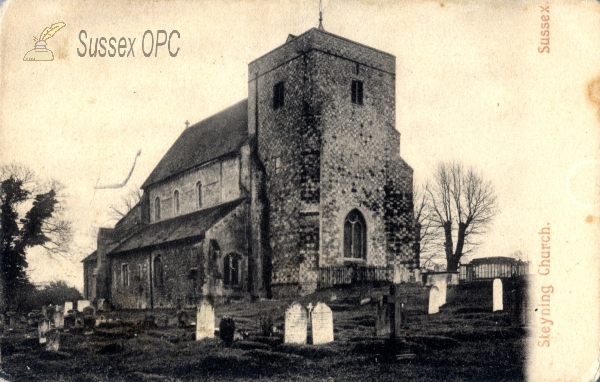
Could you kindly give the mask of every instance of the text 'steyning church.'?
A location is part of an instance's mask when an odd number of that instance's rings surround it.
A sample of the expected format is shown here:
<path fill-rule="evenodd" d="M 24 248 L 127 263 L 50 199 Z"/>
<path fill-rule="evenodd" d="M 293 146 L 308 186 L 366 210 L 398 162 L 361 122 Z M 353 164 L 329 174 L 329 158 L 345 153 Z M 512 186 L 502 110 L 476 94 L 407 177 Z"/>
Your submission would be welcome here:
<path fill-rule="evenodd" d="M 143 199 L 112 229 L 100 228 L 97 250 L 84 260 L 85 294 L 89 300 L 105 299 L 118 308 L 133 309 L 194 306 L 200 296 L 263 297 L 309 294 L 337 269 L 345 270 L 342 277 L 355 277 L 373 272 L 390 281 L 408 281 L 420 264 L 414 249 L 415 243 L 412 194 L 413 170 L 400 156 L 400 134 L 395 128 L 395 56 L 315 28 L 297 36 L 290 35 L 284 44 L 250 63 L 248 69 L 248 98 L 184 130 L 143 184 Z"/>

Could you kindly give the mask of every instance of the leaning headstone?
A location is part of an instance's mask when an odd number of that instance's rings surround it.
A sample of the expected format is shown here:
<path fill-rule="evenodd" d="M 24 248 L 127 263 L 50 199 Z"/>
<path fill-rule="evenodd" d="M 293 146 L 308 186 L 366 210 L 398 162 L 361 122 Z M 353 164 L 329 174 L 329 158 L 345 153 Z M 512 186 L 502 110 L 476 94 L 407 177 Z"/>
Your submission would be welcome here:
<path fill-rule="evenodd" d="M 334 341 L 333 322 L 333 317 L 331 309 L 326 304 L 319 302 L 312 311 L 311 319 L 312 327 L 312 344 L 322 344 Z"/>
<path fill-rule="evenodd" d="M 200 340 L 206 338 L 214 338 L 215 324 L 214 308 L 211 303 L 205 300 L 199 306 L 197 311 L 196 336 L 196 340 Z"/>
<path fill-rule="evenodd" d="M 376 336 L 390 336 L 390 316 L 389 312 L 390 306 L 388 300 L 390 296 L 384 295 L 382 299 L 378 303 L 377 307 L 375 327 L 375 332 Z"/>
<path fill-rule="evenodd" d="M 51 322 L 46 319 L 42 319 L 38 324 L 39 343 L 42 344 L 46 343 L 47 337 L 46 339 L 47 334 L 50 329 L 50 323 Z"/>
<path fill-rule="evenodd" d="M 307 336 L 307 309 L 300 304 L 295 302 L 286 310 L 285 315 L 284 342 L 285 343 L 306 344 Z"/>
<path fill-rule="evenodd" d="M 499 279 L 494 279 L 493 284 L 493 311 L 503 310 L 503 298 L 502 281 Z"/>
<path fill-rule="evenodd" d="M 78 300 L 77 303 L 76 310 L 80 312 L 83 312 L 83 309 L 91 305 L 89 300 Z"/>
<path fill-rule="evenodd" d="M 226 345 L 230 346 L 233 342 L 235 334 L 235 323 L 232 317 L 224 317 L 221 321 L 219 325 L 219 335 Z"/>
<path fill-rule="evenodd" d="M 440 294 L 439 290 L 436 286 L 432 286 L 430 290 L 429 297 L 429 301 L 428 314 L 434 314 L 439 312 L 440 301 L 439 300 Z"/>
<path fill-rule="evenodd" d="M 56 329 L 51 329 L 53 330 L 48 331 L 46 335 L 46 350 L 49 351 L 57 351 L 59 350 L 60 340 L 60 331 Z"/>
<path fill-rule="evenodd" d="M 73 310 L 73 303 L 69 301 L 66 301 L 64 305 L 64 313 L 66 314 L 71 310 Z"/>

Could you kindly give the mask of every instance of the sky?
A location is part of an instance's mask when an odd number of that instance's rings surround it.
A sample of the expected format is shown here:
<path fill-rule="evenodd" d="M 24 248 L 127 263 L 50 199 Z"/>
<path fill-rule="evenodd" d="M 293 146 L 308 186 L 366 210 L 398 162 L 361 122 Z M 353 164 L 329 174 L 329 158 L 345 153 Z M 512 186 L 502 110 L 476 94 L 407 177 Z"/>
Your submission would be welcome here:
<path fill-rule="evenodd" d="M 401 132 L 401 156 L 412 166 L 417 184 L 428 180 L 439 162 L 456 160 L 480 170 L 495 186 L 500 211 L 474 256 L 506 256 L 520 249 L 535 265 L 540 262 L 539 230 L 550 223 L 553 238 L 552 283 L 563 283 L 564 296 L 555 296 L 565 309 L 589 300 L 572 300 L 574 293 L 598 302 L 597 264 L 598 196 L 598 170 L 599 106 L 589 94 L 589 86 L 600 76 L 599 7 L 595 2 L 391 1 L 324 0 L 323 24 L 327 31 L 396 55 L 396 128 Z M 296 35 L 318 25 L 318 1 L 239 1 L 157 1 L 101 2 L 38 1 L 35 5 L 22 1 L 3 2 L 0 29 L 1 100 L 0 121 L 0 163 L 18 162 L 33 168 L 40 177 L 57 179 L 68 187 L 68 218 L 72 221 L 75 235 L 71 253 L 65 257 L 51 257 L 37 250 L 28 254 L 31 278 L 37 282 L 63 279 L 81 289 L 83 281 L 81 259 L 94 250 L 96 229 L 114 225 L 109 206 L 118 204 L 129 189 L 93 190 L 96 184 L 119 183 L 126 177 L 138 150 L 142 151 L 127 187 L 139 187 L 189 122 L 193 124 L 247 97 L 247 63 L 283 44 L 289 33 Z M 79 57 L 81 30 L 90 38 L 135 38 L 134 57 Z M 44 28 L 62 20 L 67 25 L 46 42 L 56 58 L 51 62 L 25 62 L 22 57 L 34 47 L 33 36 L 38 36 Z M 179 38 L 172 38 L 172 49 L 180 48 L 176 57 L 169 56 L 166 46 L 145 58 L 141 44 L 145 30 L 179 31 Z M 549 16 L 549 53 L 540 53 L 544 14 Z M 583 284 L 572 285 L 569 280 L 584 280 Z"/>

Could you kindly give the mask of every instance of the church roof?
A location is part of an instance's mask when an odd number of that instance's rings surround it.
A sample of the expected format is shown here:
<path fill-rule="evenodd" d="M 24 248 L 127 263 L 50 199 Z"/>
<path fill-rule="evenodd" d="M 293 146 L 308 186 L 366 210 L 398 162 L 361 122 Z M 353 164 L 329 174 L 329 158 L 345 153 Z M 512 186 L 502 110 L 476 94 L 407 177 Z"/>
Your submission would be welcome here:
<path fill-rule="evenodd" d="M 231 212 L 245 200 L 245 198 L 241 198 L 220 205 L 177 217 L 169 219 L 148 225 L 143 228 L 121 243 L 118 247 L 111 251 L 111 254 L 123 252 L 157 245 L 204 235 L 205 231 L 209 229 L 220 220 Z"/>
<path fill-rule="evenodd" d="M 143 189 L 153 184 L 164 180 L 179 173 L 215 159 L 238 149 L 245 141 L 248 135 L 247 98 L 212 116 L 185 129 L 164 156 L 141 187 Z"/>
<path fill-rule="evenodd" d="M 82 263 L 90 261 L 97 261 L 97 251 L 93 251 L 93 252 L 81 261 Z"/>

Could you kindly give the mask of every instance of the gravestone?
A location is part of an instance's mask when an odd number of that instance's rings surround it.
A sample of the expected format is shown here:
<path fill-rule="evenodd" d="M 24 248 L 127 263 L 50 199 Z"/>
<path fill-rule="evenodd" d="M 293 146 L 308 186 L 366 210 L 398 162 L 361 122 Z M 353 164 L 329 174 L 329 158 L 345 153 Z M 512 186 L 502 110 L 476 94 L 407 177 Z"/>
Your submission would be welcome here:
<path fill-rule="evenodd" d="M 98 299 L 96 306 L 96 310 L 101 311 L 106 310 L 106 304 L 105 299 Z"/>
<path fill-rule="evenodd" d="M 443 279 L 438 281 L 435 285 L 438 289 L 439 291 L 438 302 L 438 306 L 442 306 L 442 305 L 446 304 L 447 288 L 447 279 Z"/>
<path fill-rule="evenodd" d="M 493 311 L 496 311 L 503 310 L 503 298 L 502 281 L 499 279 L 494 279 L 493 284 Z"/>
<path fill-rule="evenodd" d="M 432 286 L 430 290 L 429 297 L 429 301 L 428 314 L 434 314 L 439 312 L 440 300 L 439 301 L 440 295 L 439 289 L 435 286 Z"/>
<path fill-rule="evenodd" d="M 73 303 L 69 301 L 64 303 L 64 313 L 67 314 L 71 311 L 73 310 Z"/>
<path fill-rule="evenodd" d="M 312 333 L 312 344 L 322 344 L 332 342 L 334 341 L 333 322 L 333 318 L 331 309 L 326 304 L 319 302 L 314 308 L 311 315 Z"/>
<path fill-rule="evenodd" d="M 232 317 L 225 317 L 220 321 L 219 328 L 219 336 L 224 342 L 227 346 L 231 346 L 233 342 L 235 335 L 235 323 Z"/>
<path fill-rule="evenodd" d="M 65 331 L 67 331 L 75 327 L 75 316 L 71 314 L 72 315 L 65 315 L 63 319 L 63 327 Z"/>
<path fill-rule="evenodd" d="M 55 329 L 51 329 L 53 330 L 48 331 L 46 335 L 46 350 L 49 351 L 57 351 L 59 350 L 60 342 L 60 331 Z"/>
<path fill-rule="evenodd" d="M 47 334 L 50 329 L 50 321 L 44 318 L 44 319 L 40 320 L 38 324 L 39 343 L 42 344 L 46 343 L 47 337 L 46 339 Z"/>
<path fill-rule="evenodd" d="M 390 335 L 390 313 L 389 296 L 384 295 L 377 306 L 377 315 L 375 325 L 375 332 L 376 336 L 386 336 L 386 337 Z"/>
<path fill-rule="evenodd" d="M 78 300 L 77 303 L 76 310 L 80 312 L 83 312 L 83 309 L 91 305 L 89 300 Z"/>
<path fill-rule="evenodd" d="M 306 344 L 307 336 L 307 326 L 308 322 L 307 317 L 307 310 L 300 303 L 295 302 L 286 310 L 285 315 L 284 342 L 285 343 Z"/>
<path fill-rule="evenodd" d="M 47 307 L 46 312 L 45 318 L 51 321 L 55 320 L 54 319 L 54 315 L 56 311 L 56 307 L 52 305 L 51 305 Z"/>
<path fill-rule="evenodd" d="M 200 340 L 206 338 L 214 338 L 215 324 L 214 308 L 210 302 L 203 300 L 198 308 L 197 312 L 196 333 L 196 340 Z"/>
<path fill-rule="evenodd" d="M 55 328 L 63 328 L 64 326 L 64 316 L 63 312 L 59 309 L 57 309 L 54 314 L 53 319 L 53 324 Z"/>

